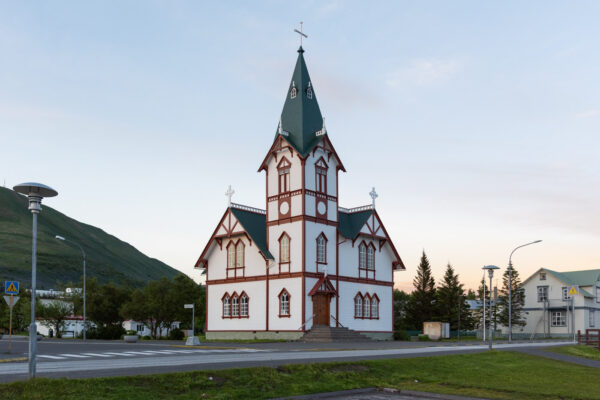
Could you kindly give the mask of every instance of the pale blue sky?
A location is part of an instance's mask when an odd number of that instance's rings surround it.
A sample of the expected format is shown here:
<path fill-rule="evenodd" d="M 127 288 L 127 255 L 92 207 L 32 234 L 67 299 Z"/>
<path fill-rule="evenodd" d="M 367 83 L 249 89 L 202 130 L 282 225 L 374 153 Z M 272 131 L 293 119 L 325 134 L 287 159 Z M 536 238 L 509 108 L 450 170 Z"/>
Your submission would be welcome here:
<path fill-rule="evenodd" d="M 100 1 L 13 2 L 0 0 L 0 180 L 11 186 L 22 181 L 38 181 L 56 188 L 60 196 L 45 203 L 129 242 L 142 251 L 198 278 L 192 267 L 226 207 L 225 190 L 230 183 L 236 191 L 233 201 L 264 208 L 264 176 L 255 172 L 271 144 L 297 54 L 298 38 L 292 31 L 302 19 L 307 35 L 305 56 L 331 140 L 349 172 L 340 178 L 340 205 L 350 207 L 369 203 L 368 193 L 373 185 L 379 193 L 378 210 L 408 269 L 395 277 L 401 287 L 410 286 L 422 248 L 428 253 L 437 279 L 449 260 L 469 286 L 475 286 L 483 264 L 496 264 L 505 269 L 510 250 L 518 244 L 544 238 L 544 243 L 518 252 L 514 263 L 524 276 L 543 266 L 561 269 L 600 268 L 600 137 L 600 24 L 600 2 L 506 1 L 351 2 L 345 1 L 266 2 Z"/>

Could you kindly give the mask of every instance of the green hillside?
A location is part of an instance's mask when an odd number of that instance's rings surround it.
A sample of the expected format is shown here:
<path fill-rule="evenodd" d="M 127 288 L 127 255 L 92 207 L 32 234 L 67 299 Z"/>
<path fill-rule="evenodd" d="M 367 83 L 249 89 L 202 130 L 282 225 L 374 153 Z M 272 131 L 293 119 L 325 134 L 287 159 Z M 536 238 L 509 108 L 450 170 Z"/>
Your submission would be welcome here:
<path fill-rule="evenodd" d="M 37 288 L 55 288 L 58 282 L 80 282 L 82 275 L 82 259 L 79 249 L 68 243 L 55 239 L 55 235 L 64 236 L 80 244 L 87 253 L 87 275 L 98 279 L 100 283 L 113 282 L 120 285 L 128 285 L 134 287 L 144 286 L 147 281 L 166 277 L 170 279 L 180 272 L 157 260 L 146 256 L 132 246 L 105 232 L 98 228 L 79 222 L 43 204 L 43 210 L 38 219 L 38 237 Z M 27 198 L 9 189 L 0 187 L 0 282 L 7 280 L 19 280 L 23 288 L 30 288 L 31 274 L 31 250 L 32 216 L 28 208 Z"/>

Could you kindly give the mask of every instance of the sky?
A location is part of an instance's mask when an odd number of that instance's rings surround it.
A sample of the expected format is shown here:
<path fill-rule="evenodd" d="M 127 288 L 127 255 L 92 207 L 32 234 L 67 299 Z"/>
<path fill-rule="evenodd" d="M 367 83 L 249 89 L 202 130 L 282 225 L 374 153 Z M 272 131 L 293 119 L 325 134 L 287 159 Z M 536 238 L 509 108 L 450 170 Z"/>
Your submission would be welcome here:
<path fill-rule="evenodd" d="M 423 250 L 427 253 L 437 282 L 450 262 L 466 287 L 477 287 L 483 265 L 494 264 L 505 270 L 513 247 L 542 238 L 542 243 L 519 249 L 512 260 L 523 279 L 542 267 L 569 270 L 600 268 L 600 41 L 600 3 L 596 1 L 451 1 L 302 1 L 296 2 L 98 1 L 15 2 L 0 0 L 0 182 L 9 187 L 30 180 L 53 186 L 60 194 L 44 203 L 76 219 L 98 227 L 198 280 L 202 279 L 193 266 L 225 210 L 228 184 L 236 191 L 232 201 L 264 209 L 264 176 L 257 170 L 273 139 L 297 55 L 299 21 L 304 21 L 304 54 L 330 139 L 348 171 L 340 175 L 339 206 L 354 207 L 370 203 L 369 190 L 377 188 L 377 209 L 407 268 L 395 274 L 396 286 L 409 291 Z"/>

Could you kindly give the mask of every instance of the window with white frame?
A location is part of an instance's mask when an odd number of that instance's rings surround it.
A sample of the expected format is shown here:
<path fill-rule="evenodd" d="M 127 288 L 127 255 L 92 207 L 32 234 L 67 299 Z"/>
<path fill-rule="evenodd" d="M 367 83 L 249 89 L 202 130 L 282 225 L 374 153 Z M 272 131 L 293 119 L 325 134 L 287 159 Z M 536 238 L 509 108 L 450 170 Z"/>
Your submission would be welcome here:
<path fill-rule="evenodd" d="M 600 303 L 600 286 L 597 286 L 596 289 L 596 302 L 599 303 Z"/>
<path fill-rule="evenodd" d="M 328 263 L 327 262 L 326 255 L 326 242 L 327 242 L 325 237 L 323 233 L 317 237 L 316 243 L 317 247 L 317 263 L 324 264 Z"/>
<path fill-rule="evenodd" d="M 566 312 L 562 311 L 552 311 L 551 314 L 551 326 L 556 327 L 562 327 L 566 326 Z"/>
<path fill-rule="evenodd" d="M 376 296 L 371 299 L 371 318 L 374 319 L 378 319 L 379 317 L 379 301 Z"/>
<path fill-rule="evenodd" d="M 375 249 L 372 243 L 368 246 L 367 253 L 367 269 L 371 270 L 375 270 Z"/>
<path fill-rule="evenodd" d="M 595 310 L 591 309 L 590 308 L 589 315 L 589 326 L 591 327 L 595 327 Z"/>
<path fill-rule="evenodd" d="M 290 98 L 292 99 L 296 98 L 297 94 L 297 90 L 295 86 L 295 82 L 292 82 L 292 87 L 290 93 Z"/>
<path fill-rule="evenodd" d="M 280 263 L 289 263 L 290 261 L 290 239 L 288 235 L 284 233 L 281 237 L 280 240 Z"/>
<path fill-rule="evenodd" d="M 241 239 L 240 239 L 235 243 L 231 240 L 227 246 L 227 277 L 229 278 L 244 277 L 244 256 L 245 246 Z"/>
<path fill-rule="evenodd" d="M 367 253 L 366 249 L 366 245 L 363 241 L 359 246 L 359 268 L 362 269 L 366 269 L 367 261 L 366 262 L 367 258 L 366 252 Z"/>
<path fill-rule="evenodd" d="M 367 294 L 364 299 L 363 302 L 364 307 L 363 308 L 363 318 L 370 318 L 371 308 L 371 299 L 370 299 Z"/>
<path fill-rule="evenodd" d="M 238 317 L 239 315 L 239 300 L 238 296 L 234 294 L 232 297 L 232 317 Z"/>
<path fill-rule="evenodd" d="M 136 329 L 137 332 L 143 332 L 144 330 L 144 325 L 142 324 L 137 324 Z"/>
<path fill-rule="evenodd" d="M 568 288 L 566 287 L 562 287 L 562 300 L 564 301 L 568 300 Z"/>
<path fill-rule="evenodd" d="M 223 298 L 223 317 L 226 318 L 230 317 L 231 315 L 231 300 L 229 296 L 229 295 L 226 294 Z"/>
<path fill-rule="evenodd" d="M 290 296 L 287 290 L 283 289 L 279 296 L 279 316 L 282 317 L 289 317 L 290 315 Z"/>
<path fill-rule="evenodd" d="M 357 318 L 362 318 L 362 314 L 363 302 L 362 295 L 358 292 L 354 299 L 354 304 L 355 308 L 354 317 Z"/>
<path fill-rule="evenodd" d="M 537 289 L 537 301 L 540 302 L 544 302 L 548 300 L 548 286 L 538 286 Z"/>
<path fill-rule="evenodd" d="M 540 280 L 546 280 L 546 273 L 544 272 L 540 272 L 539 277 Z"/>
<path fill-rule="evenodd" d="M 249 306 L 248 308 L 249 301 L 248 297 L 244 292 L 240 297 L 240 316 L 243 317 L 248 317 L 249 313 Z"/>
<path fill-rule="evenodd" d="M 308 85 L 306 92 L 307 93 L 307 97 L 308 99 L 312 99 L 313 97 L 313 92 L 311 82 L 309 82 Z"/>

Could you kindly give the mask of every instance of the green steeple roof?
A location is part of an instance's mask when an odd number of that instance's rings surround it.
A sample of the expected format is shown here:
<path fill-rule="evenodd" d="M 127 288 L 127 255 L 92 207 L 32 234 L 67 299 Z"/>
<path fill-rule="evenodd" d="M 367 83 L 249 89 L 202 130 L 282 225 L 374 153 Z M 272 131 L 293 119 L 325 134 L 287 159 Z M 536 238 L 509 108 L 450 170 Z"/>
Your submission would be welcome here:
<path fill-rule="evenodd" d="M 304 51 L 301 46 L 298 51 L 299 54 L 290 84 L 287 92 L 279 126 L 278 126 L 276 135 L 282 135 L 303 157 L 307 155 L 326 133 L 324 128 L 324 124 L 315 93 L 307 68 L 303 55 Z M 293 91 L 295 88 L 295 95 L 293 98 Z"/>

